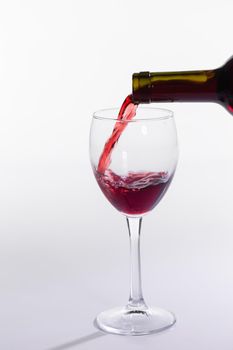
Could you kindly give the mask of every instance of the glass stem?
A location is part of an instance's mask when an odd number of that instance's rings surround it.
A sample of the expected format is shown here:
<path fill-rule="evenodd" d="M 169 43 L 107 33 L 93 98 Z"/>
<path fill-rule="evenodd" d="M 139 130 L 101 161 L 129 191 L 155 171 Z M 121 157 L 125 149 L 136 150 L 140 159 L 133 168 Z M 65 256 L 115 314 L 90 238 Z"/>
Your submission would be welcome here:
<path fill-rule="evenodd" d="M 129 232 L 130 244 L 130 249 L 131 271 L 131 278 L 130 295 L 128 303 L 128 307 L 134 308 L 137 307 L 146 307 L 143 297 L 142 293 L 141 276 L 141 272 L 140 249 L 140 233 L 141 229 L 142 217 L 127 217 L 127 223 Z"/>

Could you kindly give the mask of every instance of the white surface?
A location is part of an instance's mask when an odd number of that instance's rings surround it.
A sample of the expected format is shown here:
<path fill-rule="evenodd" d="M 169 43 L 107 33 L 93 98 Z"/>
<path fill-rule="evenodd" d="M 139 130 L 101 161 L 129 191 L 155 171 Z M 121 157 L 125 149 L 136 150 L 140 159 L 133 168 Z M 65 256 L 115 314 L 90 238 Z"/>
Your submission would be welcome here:
<path fill-rule="evenodd" d="M 175 111 L 180 147 L 180 160 L 175 178 L 167 194 L 156 210 L 144 219 L 142 241 L 143 286 L 147 303 L 171 309 L 177 316 L 178 321 L 175 328 L 165 334 L 138 338 L 127 338 L 108 335 L 100 336 L 91 324 L 98 311 L 126 303 L 128 295 L 129 279 L 128 237 L 124 220 L 104 199 L 92 175 L 88 159 L 88 137 L 91 114 L 96 109 L 119 105 L 131 88 L 131 75 L 134 71 L 149 70 L 168 70 L 210 68 L 220 66 L 233 53 L 232 34 L 232 1 L 120 1 L 10 1 L 0 3 L 0 111 L 1 115 L 0 136 L 0 241 L 0 348 L 6 350 L 91 349 L 190 349 L 232 350 L 233 276 L 232 270 L 233 222 L 232 212 L 233 200 L 233 119 L 222 107 L 210 104 L 189 104 L 168 106 Z"/>

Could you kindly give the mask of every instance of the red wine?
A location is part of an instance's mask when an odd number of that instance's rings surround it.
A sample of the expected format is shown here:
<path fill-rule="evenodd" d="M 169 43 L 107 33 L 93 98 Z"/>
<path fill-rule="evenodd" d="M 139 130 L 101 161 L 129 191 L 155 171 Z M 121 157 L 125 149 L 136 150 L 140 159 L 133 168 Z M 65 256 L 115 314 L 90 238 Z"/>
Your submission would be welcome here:
<path fill-rule="evenodd" d="M 127 121 L 130 121 L 135 116 L 137 107 L 137 104 L 133 103 L 132 99 L 132 95 L 128 95 L 130 96 L 127 96 L 122 105 L 119 112 L 118 117 L 118 121 L 116 121 L 113 131 L 110 137 L 105 144 L 104 148 L 99 160 L 98 167 L 98 169 L 97 167 L 99 173 L 104 173 L 107 168 L 109 167 L 111 160 L 111 154 L 115 145 L 116 144 L 127 125 Z M 119 121 L 123 121 L 122 123 Z"/>
<path fill-rule="evenodd" d="M 167 172 L 140 172 L 138 173 L 130 172 L 125 176 L 120 176 L 108 169 L 104 174 L 97 171 L 95 171 L 95 176 L 102 191 L 107 198 L 116 209 L 128 215 L 141 215 L 153 209 L 160 200 L 166 191 L 171 181 L 172 176 L 169 176 Z"/>
<path fill-rule="evenodd" d="M 217 69 L 209 70 L 188 71 L 174 72 L 158 72 L 152 73 L 148 72 L 134 73 L 132 83 L 133 87 L 132 100 L 136 103 L 165 102 L 216 102 L 224 106 L 229 112 L 233 114 L 233 56 L 225 65 Z"/>
<path fill-rule="evenodd" d="M 130 120 L 136 115 L 137 104 L 133 103 L 132 95 L 128 95 L 123 103 L 118 115 L 118 117 L 111 135 L 105 144 L 104 148 L 100 157 L 97 169 L 94 169 L 96 179 L 103 193 L 115 208 L 128 215 L 141 215 L 153 209 L 162 197 L 169 185 L 172 177 L 166 172 L 130 172 L 125 176 L 121 176 L 116 174 L 110 169 L 111 157 L 112 152 L 115 146 Z"/>

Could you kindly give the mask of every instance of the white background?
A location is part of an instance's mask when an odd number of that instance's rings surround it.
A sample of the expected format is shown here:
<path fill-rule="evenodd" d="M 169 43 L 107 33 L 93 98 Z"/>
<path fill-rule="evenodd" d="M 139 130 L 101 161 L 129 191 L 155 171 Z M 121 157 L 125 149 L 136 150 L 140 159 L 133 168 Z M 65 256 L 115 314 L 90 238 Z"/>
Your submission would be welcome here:
<path fill-rule="evenodd" d="M 232 232 L 233 222 L 233 119 L 222 107 L 212 104 L 174 104 L 168 106 L 175 112 L 180 148 L 180 159 L 175 178 L 166 196 L 156 209 L 144 219 L 142 242 L 143 281 L 145 298 L 149 304 L 171 309 L 177 316 L 177 325 L 170 331 L 159 335 L 144 337 L 122 337 L 110 335 L 102 336 L 91 324 L 98 311 L 126 303 L 128 295 L 129 279 L 128 235 L 123 217 L 113 209 L 100 192 L 90 168 L 88 156 L 88 139 L 92 111 L 118 105 L 131 90 L 131 74 L 143 70 L 156 71 L 214 68 L 223 64 L 233 53 L 232 30 L 233 0 L 210 1 L 102 0 L 97 1 L 59 0 L 23 1 L 1 0 L 0 6 L 0 256 L 0 350 L 91 349 L 161 349 L 194 350 L 198 349 L 233 350 L 232 320 L 233 306 L 233 236 Z"/>

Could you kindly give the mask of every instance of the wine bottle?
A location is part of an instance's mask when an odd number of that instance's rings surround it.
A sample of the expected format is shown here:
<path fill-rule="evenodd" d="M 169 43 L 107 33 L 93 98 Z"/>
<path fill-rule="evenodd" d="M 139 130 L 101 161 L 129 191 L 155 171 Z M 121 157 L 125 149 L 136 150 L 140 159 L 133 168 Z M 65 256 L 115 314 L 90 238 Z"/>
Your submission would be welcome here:
<path fill-rule="evenodd" d="M 231 57 L 226 64 L 219 68 L 211 70 L 183 71 L 177 72 L 146 72 L 134 73 L 132 82 L 133 88 L 132 98 L 134 103 L 169 102 L 215 102 L 224 106 L 229 112 L 233 114 L 233 57 Z"/>

